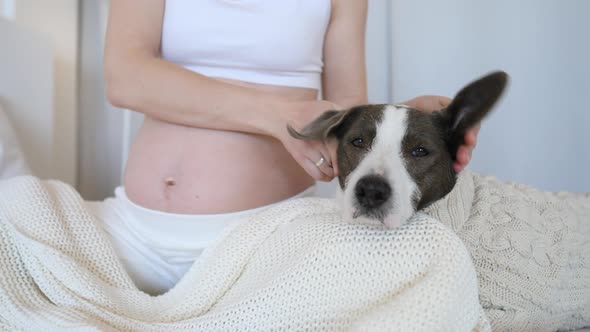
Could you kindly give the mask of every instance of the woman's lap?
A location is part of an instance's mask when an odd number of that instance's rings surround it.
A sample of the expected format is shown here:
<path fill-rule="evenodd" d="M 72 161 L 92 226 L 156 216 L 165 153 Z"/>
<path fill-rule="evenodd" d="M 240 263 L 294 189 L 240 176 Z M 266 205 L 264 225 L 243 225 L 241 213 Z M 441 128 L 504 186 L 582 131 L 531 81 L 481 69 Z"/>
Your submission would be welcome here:
<path fill-rule="evenodd" d="M 123 187 L 117 187 L 114 197 L 101 201 L 91 201 L 85 202 L 87 208 L 97 219 L 102 228 L 108 236 L 120 260 L 134 282 L 139 288 L 151 294 L 161 294 L 173 287 L 182 277 L 206 248 L 219 237 L 223 230 L 232 224 L 254 214 L 267 209 L 272 205 L 249 210 L 222 214 L 202 215 L 177 214 L 158 211 L 145 208 L 133 203 L 126 195 Z M 313 196 L 315 192 L 315 185 L 298 194 L 290 199 Z"/>

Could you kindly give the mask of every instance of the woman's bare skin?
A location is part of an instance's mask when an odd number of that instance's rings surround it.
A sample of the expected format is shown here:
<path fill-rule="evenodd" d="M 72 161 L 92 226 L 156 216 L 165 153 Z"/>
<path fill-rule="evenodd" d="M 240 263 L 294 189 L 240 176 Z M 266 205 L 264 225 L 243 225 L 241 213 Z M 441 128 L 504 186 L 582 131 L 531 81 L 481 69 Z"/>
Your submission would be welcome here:
<path fill-rule="evenodd" d="M 265 205 L 282 200 L 303 191 L 314 183 L 314 179 L 303 170 L 285 149 L 281 142 L 269 136 L 232 131 L 203 129 L 174 124 L 146 117 L 130 152 L 124 179 L 125 190 L 131 200 L 147 208 L 178 213 L 195 214 L 209 214 L 243 210 Z M 263 85 L 227 80 L 222 80 L 228 83 L 244 86 L 262 91 L 290 101 L 312 101 L 317 99 L 317 90 L 311 89 Z"/>

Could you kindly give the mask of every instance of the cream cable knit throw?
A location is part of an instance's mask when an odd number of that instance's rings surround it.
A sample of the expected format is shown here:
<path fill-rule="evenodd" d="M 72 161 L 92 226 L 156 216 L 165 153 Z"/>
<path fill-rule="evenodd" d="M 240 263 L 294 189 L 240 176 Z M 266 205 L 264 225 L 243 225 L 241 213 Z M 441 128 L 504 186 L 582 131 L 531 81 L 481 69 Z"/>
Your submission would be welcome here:
<path fill-rule="evenodd" d="M 22 177 L 0 183 L 0 329 L 32 331 L 76 330 L 125 331 L 201 331 L 336 330 L 453 331 L 490 330 L 478 300 L 476 273 L 468 253 L 458 237 L 442 224 L 425 215 L 417 215 L 412 223 L 394 231 L 342 222 L 334 201 L 310 198 L 290 201 L 265 211 L 228 229 L 218 242 L 206 250 L 180 282 L 166 294 L 154 298 L 138 290 L 123 269 L 107 239 L 74 190 L 65 184 Z"/>
<path fill-rule="evenodd" d="M 559 329 L 572 329 L 590 326 L 590 194 L 547 193 L 522 185 L 503 183 L 491 177 L 483 177 L 464 172 L 455 189 L 444 199 L 431 206 L 426 212 L 453 229 L 463 241 L 471 254 L 478 276 L 480 288 L 480 300 L 494 331 L 555 331 Z"/>

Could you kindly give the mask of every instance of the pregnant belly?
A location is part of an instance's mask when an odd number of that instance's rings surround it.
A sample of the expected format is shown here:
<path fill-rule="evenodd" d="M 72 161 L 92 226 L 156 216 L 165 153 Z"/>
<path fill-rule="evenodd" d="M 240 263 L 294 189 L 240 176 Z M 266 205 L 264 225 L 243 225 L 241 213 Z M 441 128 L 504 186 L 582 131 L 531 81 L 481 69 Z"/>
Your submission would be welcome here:
<path fill-rule="evenodd" d="M 279 141 L 270 137 L 243 133 L 186 127 L 146 118 L 131 149 L 125 172 L 124 181 L 126 193 L 131 200 L 140 205 L 152 209 L 176 213 L 193 214 L 210 214 L 230 212 L 253 208 L 273 203 L 297 194 L 313 184 L 313 179 L 297 164 Z"/>

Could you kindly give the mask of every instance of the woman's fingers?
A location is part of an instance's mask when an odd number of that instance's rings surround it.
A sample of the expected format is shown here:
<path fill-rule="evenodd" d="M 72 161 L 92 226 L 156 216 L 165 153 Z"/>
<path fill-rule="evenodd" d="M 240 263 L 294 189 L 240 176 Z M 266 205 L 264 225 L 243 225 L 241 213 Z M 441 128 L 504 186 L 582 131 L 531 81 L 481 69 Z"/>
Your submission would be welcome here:
<path fill-rule="evenodd" d="M 330 139 L 330 140 L 326 142 L 326 145 L 331 157 L 331 163 L 334 173 L 334 177 L 338 176 L 339 172 L 338 167 L 337 154 L 338 140 L 336 139 Z"/>
<path fill-rule="evenodd" d="M 322 143 L 318 147 L 319 154 L 315 162 L 315 166 L 330 180 L 335 176 L 333 166 L 332 155 L 329 149 L 326 145 Z"/>
<path fill-rule="evenodd" d="M 480 130 L 480 124 L 479 124 L 472 128 L 471 128 L 466 132 L 465 137 L 465 145 L 467 145 L 472 151 L 475 146 L 476 146 L 477 142 L 477 137 Z"/>
<path fill-rule="evenodd" d="M 463 170 L 468 165 L 471 160 L 472 156 L 472 152 L 475 147 L 477 143 L 477 136 L 480 129 L 480 124 L 468 130 L 465 135 L 464 139 L 465 143 L 459 147 L 457 151 L 456 160 L 453 166 L 455 172 L 459 172 Z"/>
<path fill-rule="evenodd" d="M 303 165 L 305 170 L 314 180 L 319 181 L 328 182 L 333 178 L 327 175 L 317 166 L 315 162 L 308 158 L 304 161 L 303 160 Z"/>
<path fill-rule="evenodd" d="M 451 100 L 448 97 L 432 95 L 423 95 L 425 96 L 420 96 L 407 101 L 402 103 L 411 107 L 417 109 L 425 111 L 436 111 L 446 107 L 450 104 Z"/>

